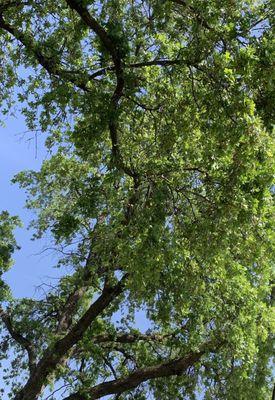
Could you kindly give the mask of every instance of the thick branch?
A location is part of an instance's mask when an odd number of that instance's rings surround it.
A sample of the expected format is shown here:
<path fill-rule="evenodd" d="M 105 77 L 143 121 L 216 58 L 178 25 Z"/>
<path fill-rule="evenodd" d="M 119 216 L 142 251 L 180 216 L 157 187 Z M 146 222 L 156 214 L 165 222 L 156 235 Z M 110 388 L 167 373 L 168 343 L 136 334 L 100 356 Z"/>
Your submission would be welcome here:
<path fill-rule="evenodd" d="M 119 58 L 118 51 L 113 41 L 110 37 L 107 32 L 91 15 L 86 7 L 81 4 L 82 2 L 78 0 L 66 0 L 67 4 L 69 5 L 71 9 L 75 10 L 79 15 L 84 23 L 96 33 L 100 39 L 106 50 L 110 53 L 115 65 Z"/>
<path fill-rule="evenodd" d="M 111 98 L 110 107 L 109 129 L 112 146 L 112 152 L 113 160 L 117 168 L 121 169 L 135 180 L 137 179 L 137 174 L 123 162 L 123 158 L 120 151 L 117 130 L 117 112 L 120 100 L 123 94 L 125 82 L 124 77 L 123 65 L 118 46 L 103 27 L 92 17 L 87 8 L 81 4 L 81 1 L 73 0 L 66 0 L 67 4 L 78 13 L 82 20 L 93 32 L 97 34 L 103 45 L 110 54 L 114 64 L 114 69 L 116 76 L 116 87 Z M 92 76 L 98 76 L 97 73 Z"/>
<path fill-rule="evenodd" d="M 76 287 L 68 296 L 66 301 L 63 307 L 58 323 L 57 331 L 59 332 L 66 331 L 70 327 L 72 320 L 74 314 L 77 308 L 79 300 L 81 299 L 90 283 L 90 279 L 92 275 L 92 272 L 90 267 L 91 259 L 93 253 L 90 251 L 86 260 L 85 266 L 80 273 L 82 273 L 80 286 Z"/>
<path fill-rule="evenodd" d="M 86 7 L 81 4 L 81 1 L 73 0 L 66 0 L 71 9 L 75 10 L 79 15 L 84 23 L 96 34 L 97 34 L 102 43 L 105 48 L 110 54 L 112 58 L 117 78 L 117 85 L 113 95 L 113 100 L 116 106 L 122 94 L 124 83 L 123 70 L 122 65 L 122 61 L 120 56 L 118 47 L 114 41 L 109 35 L 107 31 L 93 18 Z"/>
<path fill-rule="evenodd" d="M 142 383 L 152 379 L 175 376 L 184 374 L 188 368 L 192 367 L 195 363 L 199 361 L 203 354 L 211 350 L 214 344 L 207 343 L 197 352 L 191 352 L 183 357 L 153 366 L 139 369 L 130 374 L 126 377 L 99 384 L 87 391 L 74 393 L 63 400 L 85 400 L 88 395 L 89 400 L 95 400 L 107 395 L 123 393 L 124 392 L 135 388 Z"/>
<path fill-rule="evenodd" d="M 14 329 L 11 318 L 10 318 L 9 314 L 0 307 L 0 317 L 5 325 L 11 337 L 21 346 L 27 351 L 28 355 L 29 363 L 28 362 L 29 366 L 30 373 L 32 373 L 35 367 L 35 354 L 33 344 L 19 332 L 15 329 Z"/>
<path fill-rule="evenodd" d="M 74 313 L 77 308 L 78 303 L 81 298 L 85 293 L 86 289 L 86 285 L 84 285 L 80 287 L 75 289 L 72 293 L 70 293 L 64 306 L 58 324 L 57 331 L 60 332 L 65 331 L 70 327 Z"/>
<path fill-rule="evenodd" d="M 72 321 L 73 317 L 77 310 L 79 301 L 83 296 L 87 289 L 91 284 L 91 280 L 92 276 L 101 278 L 105 276 L 108 271 L 108 269 L 97 262 L 98 256 L 93 250 L 93 246 L 94 246 L 97 240 L 100 240 L 100 238 L 96 232 L 96 226 L 93 230 L 93 239 L 90 243 L 90 250 L 86 258 L 85 266 L 77 270 L 75 274 L 78 274 L 79 278 L 75 287 L 69 294 L 65 302 L 60 309 L 57 330 L 57 332 L 64 332 L 70 328 Z M 113 272 L 117 270 L 117 266 L 113 266 Z"/>
<path fill-rule="evenodd" d="M 54 345 L 49 347 L 45 350 L 44 355 L 37 365 L 36 369 L 29 379 L 22 391 L 21 390 L 15 398 L 17 400 L 36 400 L 43 389 L 47 379 L 54 371 L 59 364 L 66 359 L 66 356 L 70 349 L 81 340 L 86 331 L 93 321 L 109 306 L 112 301 L 122 293 L 127 276 L 126 275 L 114 286 L 105 286 L 101 295 L 90 307 L 84 315 L 79 320 L 66 336 L 54 343 Z"/>
<path fill-rule="evenodd" d="M 128 68 L 130 69 L 147 67 L 154 66 L 163 66 L 184 65 L 197 67 L 197 64 L 184 59 L 172 59 L 174 60 L 166 59 L 153 59 L 155 60 L 136 62 L 138 63 L 125 64 L 124 67 L 125 69 Z M 110 71 L 114 71 L 115 69 L 114 65 L 109 65 L 94 72 L 91 76 L 92 79 L 103 75 L 107 72 Z"/>

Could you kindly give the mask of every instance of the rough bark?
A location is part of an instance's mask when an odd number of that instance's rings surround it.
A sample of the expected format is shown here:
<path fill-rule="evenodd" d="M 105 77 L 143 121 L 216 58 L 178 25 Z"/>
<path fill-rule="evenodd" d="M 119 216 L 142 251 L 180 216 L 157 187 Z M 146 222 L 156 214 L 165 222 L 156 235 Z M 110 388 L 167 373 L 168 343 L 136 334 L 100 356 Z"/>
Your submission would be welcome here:
<path fill-rule="evenodd" d="M 112 301 L 122 293 L 126 277 L 126 276 L 114 286 L 105 286 L 101 295 L 90 307 L 87 311 L 64 337 L 57 341 L 51 346 L 46 349 L 42 358 L 38 363 L 34 371 L 31 375 L 23 390 L 19 392 L 15 399 L 16 400 L 36 400 L 43 390 L 46 380 L 54 371 L 59 364 L 62 363 L 68 352 L 74 345 L 80 341 L 88 328 L 97 317 L 99 315 L 105 310 Z"/>

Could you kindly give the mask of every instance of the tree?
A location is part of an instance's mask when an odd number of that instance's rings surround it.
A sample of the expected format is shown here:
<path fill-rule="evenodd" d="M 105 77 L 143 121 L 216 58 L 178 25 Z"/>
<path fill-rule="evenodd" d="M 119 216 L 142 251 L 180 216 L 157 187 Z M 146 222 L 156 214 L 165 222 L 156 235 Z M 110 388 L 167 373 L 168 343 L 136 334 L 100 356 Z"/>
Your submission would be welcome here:
<path fill-rule="evenodd" d="M 40 300 L 30 298 L 14 299 L 5 282 L 1 279 L 1 358 L 13 356 L 12 370 L 6 373 L 6 380 L 12 383 L 11 398 L 15 400 L 35 400 L 41 398 L 45 388 L 52 388 L 52 399 L 58 399 L 57 385 L 64 386 L 63 398 L 67 400 L 116 399 L 226 399 L 267 399 L 271 394 L 272 317 L 271 272 L 273 251 L 271 207 L 272 189 L 272 20 L 271 5 L 268 1 L 150 0 L 131 1 L 119 0 L 92 1 L 86 0 L 0 0 L 2 113 L 7 113 L 14 104 L 21 104 L 28 128 L 44 133 L 51 158 L 44 162 L 39 172 L 30 171 L 20 172 L 14 179 L 28 194 L 27 206 L 36 212 L 34 239 L 50 233 L 54 247 L 60 256 L 58 266 L 65 269 L 59 283 Z M 3 211 L 0 222 L 0 265 L 2 274 L 12 265 L 12 254 L 17 245 L 12 232 L 18 220 Z M 149 328 L 146 332 L 141 330 L 135 318 L 137 310 L 144 310 Z"/>

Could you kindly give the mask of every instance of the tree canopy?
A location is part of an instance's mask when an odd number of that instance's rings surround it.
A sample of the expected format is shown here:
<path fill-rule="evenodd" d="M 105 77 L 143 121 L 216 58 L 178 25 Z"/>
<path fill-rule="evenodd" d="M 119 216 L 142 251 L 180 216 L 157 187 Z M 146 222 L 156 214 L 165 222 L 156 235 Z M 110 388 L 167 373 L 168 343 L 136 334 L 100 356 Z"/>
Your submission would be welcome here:
<path fill-rule="evenodd" d="M 172 399 L 266 400 L 272 396 L 272 372 L 271 366 L 272 346 L 272 257 L 274 253 L 272 203 L 274 165 L 272 161 L 273 85 L 273 40 L 271 2 L 264 0 L 59 0 L 0 0 L 1 113 L 8 114 L 14 105 L 20 105 L 29 130 L 42 132 L 50 155 L 39 171 L 21 171 L 14 179 L 28 194 L 27 207 L 34 211 L 34 240 L 48 234 L 59 257 L 58 266 L 65 272 L 58 283 L 39 299 L 27 298 L 15 299 L 2 277 L 0 282 L 1 358 L 13 358 L 11 368 L 5 371 L 4 381 L 11 384 L 10 398 L 14 400 L 45 400 L 44 389 L 53 391 L 48 399 L 85 400 L 108 398 L 115 400 Z M 12 255 L 17 246 L 12 230 L 20 222 L 5 210 L 0 216 L 0 270 L 2 275 L 12 264 Z M 137 318 L 138 311 L 145 316 L 148 329 L 142 329 Z"/>

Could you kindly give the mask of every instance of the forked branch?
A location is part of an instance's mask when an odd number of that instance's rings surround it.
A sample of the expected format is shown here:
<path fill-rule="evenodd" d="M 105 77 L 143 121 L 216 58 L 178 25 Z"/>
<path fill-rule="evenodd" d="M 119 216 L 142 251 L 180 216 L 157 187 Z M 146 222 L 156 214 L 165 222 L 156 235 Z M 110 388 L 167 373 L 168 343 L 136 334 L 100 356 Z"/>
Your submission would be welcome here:
<path fill-rule="evenodd" d="M 146 381 L 153 379 L 166 377 L 183 375 L 189 368 L 194 366 L 201 358 L 205 354 L 211 351 L 212 347 L 217 349 L 217 343 L 209 342 L 201 346 L 200 350 L 196 352 L 192 351 L 180 358 L 170 360 L 170 361 L 144 368 L 138 369 L 125 377 L 102 383 L 91 388 L 91 389 L 74 393 L 65 398 L 64 400 L 85 400 L 83 399 L 95 400 L 108 395 L 115 394 L 119 394 L 135 388 Z"/>
<path fill-rule="evenodd" d="M 0 307 L 0 317 L 2 320 L 6 328 L 10 335 L 21 347 L 27 351 L 28 355 L 28 364 L 30 373 L 32 373 L 33 372 L 36 365 L 36 361 L 34 345 L 17 330 L 14 328 L 11 317 L 10 316 L 5 310 Z"/>
<path fill-rule="evenodd" d="M 98 298 L 65 336 L 46 349 L 43 356 L 37 365 L 23 389 L 19 392 L 15 398 L 15 400 L 36 400 L 41 393 L 48 378 L 55 370 L 57 366 L 61 364 L 66 360 L 68 353 L 72 348 L 76 344 L 80 341 L 87 330 L 92 323 L 112 302 L 116 298 L 123 292 L 127 275 L 125 275 L 116 285 L 112 286 L 106 285 Z"/>

